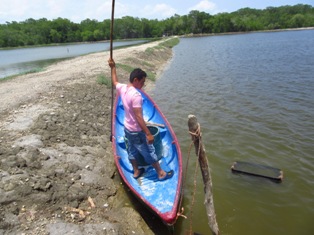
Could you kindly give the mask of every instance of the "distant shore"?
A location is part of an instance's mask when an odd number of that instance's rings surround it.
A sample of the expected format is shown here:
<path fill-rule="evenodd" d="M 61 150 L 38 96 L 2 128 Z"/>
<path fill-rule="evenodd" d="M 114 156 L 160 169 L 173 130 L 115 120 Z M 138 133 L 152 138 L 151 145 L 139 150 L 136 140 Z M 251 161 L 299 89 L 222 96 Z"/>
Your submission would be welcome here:
<path fill-rule="evenodd" d="M 179 36 L 182 37 L 202 37 L 211 36 L 228 35 L 246 34 L 255 33 L 259 33 L 276 32 L 292 31 L 309 30 L 314 30 L 314 27 L 305 27 L 303 28 L 294 28 L 282 29 L 266 30 L 256 31 L 238 32 L 233 32 L 219 33 L 201 34 L 190 34 Z"/>
<path fill-rule="evenodd" d="M 290 28 L 284 29 L 264 30 L 257 31 L 237 32 L 216 33 L 204 34 L 195 34 L 177 35 L 179 37 L 186 37 L 195 36 L 193 37 L 202 36 L 211 36 L 226 35 L 243 34 L 265 32 L 277 32 L 288 31 L 309 30 L 314 30 L 314 27 L 304 27 L 300 28 Z M 0 47 L 0 50 L 9 50 L 13 49 L 32 48 L 39 47 L 60 46 L 72 45 L 83 44 L 87 44 L 102 43 L 111 42 L 108 40 L 104 40 L 100 41 L 80 42 L 60 43 L 45 44 L 28 46 L 10 47 Z M 150 41 L 148 42 L 157 41 L 161 39 L 142 38 L 144 39 L 138 38 L 134 39 L 123 39 L 115 40 L 115 42 L 124 41 L 145 40 Z M 171 35 L 174 36 L 176 36 L 175 35 Z"/>

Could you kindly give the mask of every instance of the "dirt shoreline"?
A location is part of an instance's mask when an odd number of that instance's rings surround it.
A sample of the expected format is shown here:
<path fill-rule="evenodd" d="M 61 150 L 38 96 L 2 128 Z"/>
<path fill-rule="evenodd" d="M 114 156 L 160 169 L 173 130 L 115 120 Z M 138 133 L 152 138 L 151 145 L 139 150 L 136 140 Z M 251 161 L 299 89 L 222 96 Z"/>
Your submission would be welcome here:
<path fill-rule="evenodd" d="M 110 69 L 107 63 L 109 52 L 102 52 L 79 57 L 59 62 L 48 67 L 42 72 L 19 76 L 13 79 L 0 82 L 0 117 L 0 234 L 154 234 L 153 230 L 139 213 L 129 205 L 125 205 L 121 199 L 125 193 L 115 167 L 109 138 L 110 134 L 111 92 L 110 88 L 97 83 L 98 74 L 103 74 L 110 79 Z M 158 46 L 161 41 L 115 50 L 113 55 L 116 63 L 127 65 L 131 67 L 139 67 L 154 74 L 158 77 L 172 57 L 172 49 Z M 129 71 L 124 71 L 121 66 L 118 70 L 120 81 L 126 81 Z M 149 82 L 144 90 L 148 91 L 153 87 L 153 82 Z M 153 48 L 153 50 L 144 51 L 148 48 Z"/>

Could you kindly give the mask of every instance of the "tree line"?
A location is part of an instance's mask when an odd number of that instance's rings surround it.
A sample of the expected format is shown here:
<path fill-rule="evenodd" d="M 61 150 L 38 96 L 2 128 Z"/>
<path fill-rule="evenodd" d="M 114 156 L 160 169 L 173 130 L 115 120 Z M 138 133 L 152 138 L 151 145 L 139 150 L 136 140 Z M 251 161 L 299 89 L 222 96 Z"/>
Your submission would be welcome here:
<path fill-rule="evenodd" d="M 308 27 L 314 27 L 314 6 L 302 4 L 298 4 L 293 6 L 269 7 L 265 9 L 261 10 L 249 8 L 243 8 L 231 13 L 221 13 L 214 15 L 204 12 L 193 10 L 187 15 L 180 16 L 176 14 L 173 16 L 164 20 L 150 20 L 143 18 L 142 19 L 126 16 L 115 20 L 114 25 L 114 39 L 155 38 L 172 35 L 203 34 L 217 33 L 240 32 L 293 28 Z M 31 18 L 21 22 L 6 22 L 6 24 L 0 24 L 0 47 L 13 47 L 39 45 L 44 45 L 56 43 L 90 42 L 106 40 L 110 40 L 110 19 L 106 19 L 101 22 L 89 19 L 84 20 L 79 23 L 74 23 L 67 19 L 59 18 L 52 20 L 48 20 L 44 18 L 37 20 Z"/>

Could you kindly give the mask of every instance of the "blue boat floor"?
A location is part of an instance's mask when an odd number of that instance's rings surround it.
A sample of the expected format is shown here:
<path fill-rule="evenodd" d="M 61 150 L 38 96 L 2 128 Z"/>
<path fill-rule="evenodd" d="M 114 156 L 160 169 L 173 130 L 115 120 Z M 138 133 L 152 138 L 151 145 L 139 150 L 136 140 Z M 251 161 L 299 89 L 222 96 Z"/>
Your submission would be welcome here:
<path fill-rule="evenodd" d="M 173 185 L 177 185 L 178 179 L 178 169 L 171 169 L 172 164 L 168 165 L 167 158 L 161 158 L 160 163 L 163 170 L 167 171 L 174 170 L 174 174 L 173 177 L 164 181 L 159 181 L 158 176 L 155 170 L 152 166 L 145 166 L 145 171 L 142 176 L 137 179 L 133 179 L 133 172 L 131 164 L 129 163 L 123 166 L 123 172 L 126 178 L 130 184 L 139 195 L 148 202 L 155 208 L 162 213 L 166 212 L 171 211 L 175 201 L 177 191 L 177 188 Z"/>
<path fill-rule="evenodd" d="M 141 185 L 145 182 L 149 183 L 150 182 L 154 182 L 159 181 L 157 173 L 154 168 L 150 165 L 146 166 L 139 166 L 139 168 L 144 168 L 145 170 L 141 177 L 137 178 L 140 179 L 141 179 Z M 123 171 L 126 177 L 128 178 L 132 176 L 133 179 L 133 171 L 132 167 L 130 163 L 125 164 L 125 161 L 124 164 L 121 165 L 123 169 Z M 169 166 L 166 160 L 166 158 L 162 157 L 159 161 L 160 165 L 163 170 L 167 172 L 171 170 L 172 170 Z"/>
<path fill-rule="evenodd" d="M 140 177 L 139 176 L 140 185 L 148 184 L 154 182 L 159 181 L 158 176 L 155 170 L 152 166 L 145 166 L 147 167 L 142 167 L 146 169 L 145 170 L 144 174 Z M 171 170 L 169 166 L 167 164 L 164 158 L 163 157 L 160 161 L 161 168 L 165 171 L 167 172 Z M 141 166 L 140 168 L 142 168 Z"/>

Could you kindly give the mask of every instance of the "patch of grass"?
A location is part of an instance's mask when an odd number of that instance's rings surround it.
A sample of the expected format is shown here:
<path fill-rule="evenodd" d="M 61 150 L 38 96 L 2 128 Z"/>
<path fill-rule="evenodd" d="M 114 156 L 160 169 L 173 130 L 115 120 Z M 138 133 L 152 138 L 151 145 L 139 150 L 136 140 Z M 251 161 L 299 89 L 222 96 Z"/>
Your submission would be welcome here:
<path fill-rule="evenodd" d="M 117 63 L 116 66 L 118 68 L 120 68 L 124 70 L 129 73 L 131 73 L 132 72 L 134 68 L 131 66 L 130 65 Z"/>
<path fill-rule="evenodd" d="M 152 56 L 154 52 L 155 48 L 153 47 L 148 47 L 147 49 L 146 47 L 145 54 L 148 56 Z"/>
<path fill-rule="evenodd" d="M 122 64 L 118 63 L 116 65 L 117 68 L 121 68 L 130 74 L 134 69 L 134 67 L 126 64 Z M 156 75 L 153 73 L 149 71 L 145 71 L 147 74 L 147 78 L 150 80 L 155 81 L 156 79 Z M 149 64 L 146 61 L 147 65 Z"/>
<path fill-rule="evenodd" d="M 44 71 L 44 68 L 35 68 L 37 69 L 33 69 L 28 71 L 13 75 L 2 78 L 0 78 L 0 82 L 2 82 L 8 80 L 13 79 L 19 76 L 28 74 L 40 72 Z"/>
<path fill-rule="evenodd" d="M 133 71 L 134 67 L 131 66 L 126 64 L 116 64 L 117 68 L 121 68 L 129 73 L 130 73 Z M 156 75 L 149 71 L 145 71 L 147 75 L 147 78 L 150 80 L 155 81 L 156 79 Z"/>
<path fill-rule="evenodd" d="M 175 37 L 176 38 L 172 38 L 164 41 L 160 43 L 156 46 L 154 47 L 150 47 L 145 50 L 145 54 L 149 56 L 153 56 L 155 50 L 163 49 L 164 47 L 168 48 L 172 48 L 178 44 L 179 44 L 179 38 Z"/>
<path fill-rule="evenodd" d="M 146 61 L 144 61 L 142 62 L 144 66 L 150 67 L 154 67 L 152 66 L 154 65 Z"/>
<path fill-rule="evenodd" d="M 129 57 L 124 60 L 131 64 L 139 64 L 141 61 L 137 58 L 133 57 Z"/>
<path fill-rule="evenodd" d="M 175 37 L 160 43 L 159 45 L 165 47 L 172 48 L 178 44 L 179 44 L 179 40 L 180 41 L 178 37 Z"/>
<path fill-rule="evenodd" d="M 149 71 L 145 72 L 147 73 L 147 78 L 152 81 L 155 81 L 156 79 L 156 75 L 153 73 Z"/>
<path fill-rule="evenodd" d="M 141 58 L 141 60 L 140 60 L 136 58 L 130 57 L 125 60 L 125 61 L 129 61 L 127 62 L 134 65 L 137 64 L 141 67 L 147 67 L 151 68 L 155 66 L 151 63 L 146 61 Z"/>
<path fill-rule="evenodd" d="M 0 78 L 0 83 L 5 81 L 8 80 L 15 78 L 17 76 L 6 76 L 8 77 Z"/>
<path fill-rule="evenodd" d="M 27 71 L 21 74 L 23 75 L 24 74 L 28 74 L 40 72 L 44 71 L 44 68 L 35 68 L 37 69 L 33 69 L 29 71 Z"/>
<path fill-rule="evenodd" d="M 5 78 L 0 78 L 0 82 L 3 82 L 7 80 L 13 79 L 19 75 L 10 75 L 12 76 L 3 77 Z"/>
<path fill-rule="evenodd" d="M 111 78 L 107 78 L 105 75 L 101 74 L 97 76 L 97 83 L 104 85 L 106 85 L 106 87 L 110 88 L 112 85 Z"/>

